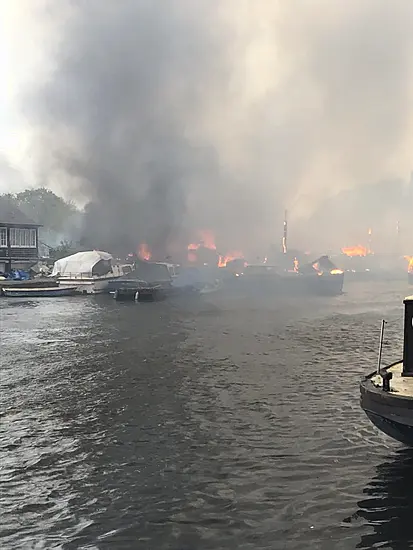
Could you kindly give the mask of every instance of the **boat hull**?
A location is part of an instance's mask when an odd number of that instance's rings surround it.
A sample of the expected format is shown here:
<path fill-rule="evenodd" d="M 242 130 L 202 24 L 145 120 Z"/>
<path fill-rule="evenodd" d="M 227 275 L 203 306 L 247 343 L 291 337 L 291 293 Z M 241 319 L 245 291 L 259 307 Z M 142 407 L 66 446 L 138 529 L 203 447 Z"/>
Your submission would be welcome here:
<path fill-rule="evenodd" d="M 309 277 L 306 282 L 310 291 L 312 291 L 314 294 L 328 296 L 334 296 L 341 295 L 343 291 L 344 278 L 344 274 L 325 275 L 313 277 Z"/>
<path fill-rule="evenodd" d="M 362 270 L 358 271 L 354 270 L 349 270 L 345 271 L 346 281 L 351 282 L 388 282 L 401 281 L 405 280 L 406 275 L 405 271 L 399 270 L 388 270 L 380 269 L 382 270 L 375 269 L 377 270 Z"/>
<path fill-rule="evenodd" d="M 4 295 L 3 289 L 36 288 L 50 288 L 55 287 L 56 289 L 59 285 L 57 281 L 53 279 L 45 278 L 38 278 L 40 279 L 20 280 L 7 280 L 9 279 L 0 280 L 0 295 Z"/>
<path fill-rule="evenodd" d="M 148 283 L 139 279 L 130 277 L 129 278 L 121 277 L 116 279 L 112 279 L 108 284 L 108 292 L 112 293 L 119 289 L 124 290 L 129 289 L 137 291 L 141 288 L 148 287 Z"/>
<path fill-rule="evenodd" d="M 405 445 L 409 447 L 413 447 L 413 427 L 409 425 L 403 424 L 394 420 L 391 420 L 369 411 L 364 411 L 369 419 L 377 428 L 388 436 Z"/>
<path fill-rule="evenodd" d="M 48 298 L 52 297 L 73 296 L 77 291 L 76 287 L 69 287 L 65 288 L 55 287 L 44 288 L 2 288 L 2 291 L 5 297 L 14 298 Z"/>
<path fill-rule="evenodd" d="M 117 279 L 119 277 L 107 278 L 89 278 L 58 278 L 59 287 L 63 288 L 66 287 L 77 287 L 77 293 L 86 295 L 91 294 L 100 294 L 109 293 L 110 289 L 110 283 Z"/>
<path fill-rule="evenodd" d="M 400 396 L 398 393 L 383 391 L 383 389 L 374 385 L 372 379 L 377 373 L 372 373 L 360 382 L 360 404 L 367 416 L 374 425 L 385 434 L 409 447 L 413 447 L 413 398 Z M 399 363 L 399 362 L 381 370 L 384 372 Z"/>
<path fill-rule="evenodd" d="M 129 287 L 125 288 L 118 288 L 113 292 L 113 296 L 116 301 L 128 302 L 132 301 L 137 302 L 151 302 L 163 300 L 165 297 L 165 295 L 161 288 L 150 287 L 142 288 L 134 288 Z"/>
<path fill-rule="evenodd" d="M 246 290 L 250 287 L 260 289 L 265 292 L 286 295 L 305 295 L 334 296 L 341 295 L 343 291 L 344 274 L 330 275 L 302 275 L 298 274 L 284 275 L 273 274 L 265 275 L 251 275 L 245 274 L 238 277 L 233 277 L 230 284 L 234 284 L 240 286 Z"/>

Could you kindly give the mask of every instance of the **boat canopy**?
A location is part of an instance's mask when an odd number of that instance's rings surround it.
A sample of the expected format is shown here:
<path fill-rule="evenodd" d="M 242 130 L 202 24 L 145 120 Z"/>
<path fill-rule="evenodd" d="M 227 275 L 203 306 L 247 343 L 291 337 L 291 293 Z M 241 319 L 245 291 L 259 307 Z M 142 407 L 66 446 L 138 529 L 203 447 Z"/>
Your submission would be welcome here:
<path fill-rule="evenodd" d="M 136 274 L 138 278 L 147 282 L 148 283 L 159 283 L 170 282 L 172 279 L 167 263 L 163 263 L 144 261 L 138 259 L 135 263 Z"/>
<path fill-rule="evenodd" d="M 53 267 L 52 276 L 72 277 L 81 275 L 96 276 L 102 276 L 111 271 L 111 262 L 113 258 L 109 253 L 95 250 L 91 251 L 80 252 L 61 259 L 55 262 Z"/>

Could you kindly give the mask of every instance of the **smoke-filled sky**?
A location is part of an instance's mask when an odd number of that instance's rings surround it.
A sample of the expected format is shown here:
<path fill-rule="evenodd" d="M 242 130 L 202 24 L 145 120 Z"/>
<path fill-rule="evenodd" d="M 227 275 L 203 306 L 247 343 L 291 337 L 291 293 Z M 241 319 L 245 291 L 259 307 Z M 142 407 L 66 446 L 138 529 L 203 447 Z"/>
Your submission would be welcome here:
<path fill-rule="evenodd" d="M 317 212 L 327 199 L 343 190 L 396 177 L 408 178 L 411 167 L 412 129 L 413 3 L 408 0 L 127 0 L 105 2 L 101 0 L 32 0 L 26 6 L 36 27 L 43 30 L 43 67 L 48 67 L 19 90 L 19 104 L 29 128 L 31 168 L 34 181 L 46 182 L 81 202 L 90 201 L 85 232 L 96 245 L 109 249 L 120 242 L 132 245 L 143 239 L 162 254 L 173 249 L 177 242 L 191 240 L 195 229 L 213 229 L 220 246 L 227 249 L 257 249 L 279 239 L 284 208 L 288 208 L 298 246 L 313 246 L 308 236 L 329 247 L 345 238 L 345 230 L 326 232 L 325 225 L 317 225 Z"/>

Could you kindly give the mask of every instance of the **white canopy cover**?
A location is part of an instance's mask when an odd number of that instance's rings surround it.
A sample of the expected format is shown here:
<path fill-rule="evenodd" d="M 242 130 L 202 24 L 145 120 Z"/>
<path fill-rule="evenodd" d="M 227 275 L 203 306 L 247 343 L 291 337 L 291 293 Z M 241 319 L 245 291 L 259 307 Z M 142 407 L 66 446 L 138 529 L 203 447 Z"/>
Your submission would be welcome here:
<path fill-rule="evenodd" d="M 61 259 L 55 262 L 53 267 L 52 276 L 60 275 L 61 276 L 72 276 L 91 273 L 95 265 L 102 260 L 106 261 L 114 259 L 109 253 L 94 250 L 92 251 L 80 252 Z"/>

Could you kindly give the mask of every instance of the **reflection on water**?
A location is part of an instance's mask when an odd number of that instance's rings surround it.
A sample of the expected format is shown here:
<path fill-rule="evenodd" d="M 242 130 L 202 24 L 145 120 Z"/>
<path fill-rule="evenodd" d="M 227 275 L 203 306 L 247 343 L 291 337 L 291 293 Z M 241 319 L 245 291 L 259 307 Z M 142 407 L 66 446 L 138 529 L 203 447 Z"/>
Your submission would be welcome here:
<path fill-rule="evenodd" d="M 403 449 L 379 465 L 376 469 L 376 474 L 363 491 L 363 499 L 358 502 L 359 509 L 356 515 L 364 520 L 375 529 L 373 533 L 363 535 L 357 548 L 367 549 L 384 547 L 396 550 L 405 550 L 413 547 L 413 451 L 409 449 Z"/>
<path fill-rule="evenodd" d="M 355 285 L 346 295 L 330 299 L 287 299 L 256 294 L 252 299 L 233 292 L 211 294 L 202 299 L 145 304 L 118 303 L 107 296 L 25 301 L 0 299 L 0 465 L 1 548 L 12 549 L 39 548 L 172 549 L 345 549 L 381 547 L 406 548 L 412 542 L 408 522 L 402 526 L 400 518 L 409 517 L 411 455 L 397 452 L 398 445 L 374 429 L 358 406 L 358 381 L 362 375 L 375 367 L 379 324 L 383 314 L 389 320 L 385 361 L 400 353 L 402 317 L 401 300 L 407 288 L 391 289 L 377 285 Z"/>

